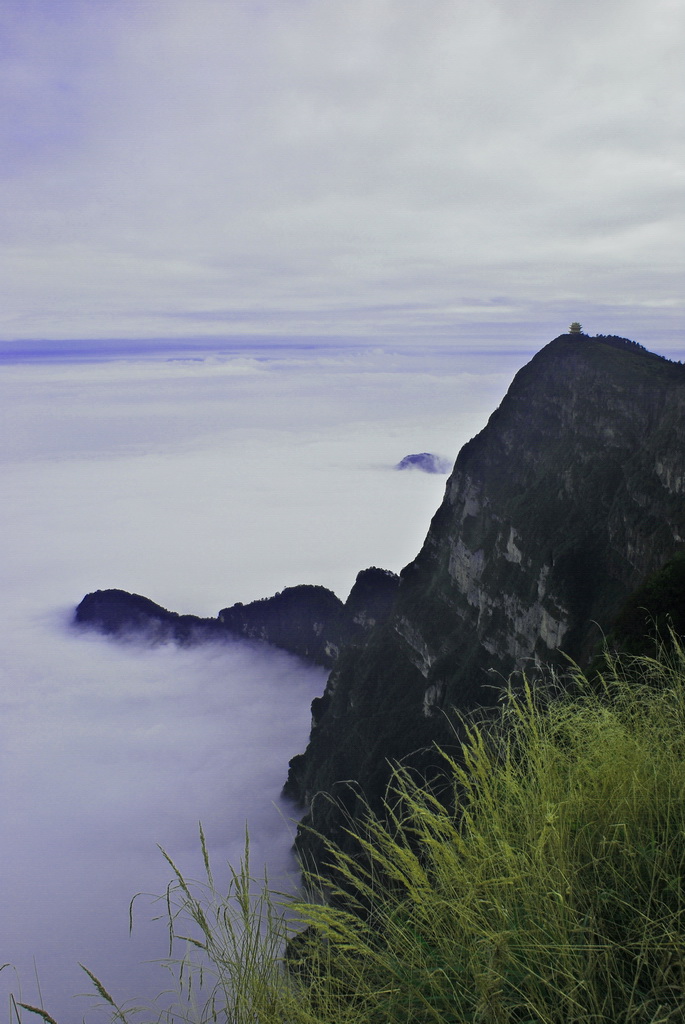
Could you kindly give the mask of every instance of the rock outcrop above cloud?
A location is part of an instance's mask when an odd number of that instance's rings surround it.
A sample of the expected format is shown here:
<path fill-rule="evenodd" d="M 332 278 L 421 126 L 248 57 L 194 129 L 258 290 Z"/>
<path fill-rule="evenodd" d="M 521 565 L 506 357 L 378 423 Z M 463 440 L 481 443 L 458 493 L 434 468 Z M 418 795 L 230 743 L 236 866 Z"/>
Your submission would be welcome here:
<path fill-rule="evenodd" d="M 245 604 L 239 603 L 221 610 L 216 618 L 202 618 L 169 611 L 145 597 L 114 589 L 96 591 L 85 596 L 75 611 L 74 621 L 77 625 L 96 629 L 104 634 L 121 638 L 134 637 L 155 643 L 171 641 L 186 645 L 239 637 L 270 644 L 325 667 L 334 665 L 342 647 L 362 643 L 372 629 L 388 617 L 399 583 L 399 577 L 389 571 L 373 567 L 360 572 L 345 604 L 326 587 L 309 585 L 289 587 L 271 597 Z"/>
<path fill-rule="evenodd" d="M 215 619 L 184 615 L 169 611 L 145 597 L 117 589 L 108 589 L 93 592 L 86 595 L 75 610 L 74 623 L 79 626 L 93 628 L 104 634 L 120 638 L 131 637 L 144 638 L 152 642 L 162 642 L 175 641 L 181 644 L 190 644 L 218 638 L 222 632 L 220 625 Z"/>
<path fill-rule="evenodd" d="M 417 470 L 432 474 L 448 474 L 452 467 L 452 463 L 448 460 L 435 454 L 426 452 L 406 455 L 395 467 L 396 470 Z"/>
<path fill-rule="evenodd" d="M 542 665 L 565 665 L 560 649 L 586 665 L 625 600 L 647 577 L 685 547 L 685 368 L 624 339 L 563 335 L 546 346 L 518 374 L 485 428 L 461 450 L 420 553 L 403 571 L 393 612 L 362 646 L 343 652 L 322 696 L 314 703 L 312 732 L 307 750 L 293 759 L 285 792 L 309 808 L 305 821 L 323 835 L 344 840 L 344 823 L 361 811 L 358 790 L 379 806 L 392 760 L 429 774 L 439 764 L 434 745 L 454 746 L 453 710 L 493 704 L 504 681 L 515 671 L 536 672 Z M 298 840 L 302 854 L 318 859 L 317 838 L 305 829 Z M 334 801 L 316 795 L 333 793 Z"/>

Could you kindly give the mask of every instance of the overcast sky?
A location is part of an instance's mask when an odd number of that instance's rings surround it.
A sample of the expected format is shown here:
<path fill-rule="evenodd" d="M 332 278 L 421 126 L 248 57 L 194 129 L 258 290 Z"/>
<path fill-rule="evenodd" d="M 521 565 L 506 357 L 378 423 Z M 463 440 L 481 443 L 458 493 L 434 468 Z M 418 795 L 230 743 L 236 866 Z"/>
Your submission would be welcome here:
<path fill-rule="evenodd" d="M 3 260 L 0 335 L 3 341 L 22 339 L 290 336 L 455 340 L 498 344 L 540 330 L 547 341 L 577 317 L 591 333 L 617 332 L 667 351 L 682 330 L 684 93 L 682 69 L 685 6 L 678 0 L 145 0 L 0 0 L 0 235 Z"/>

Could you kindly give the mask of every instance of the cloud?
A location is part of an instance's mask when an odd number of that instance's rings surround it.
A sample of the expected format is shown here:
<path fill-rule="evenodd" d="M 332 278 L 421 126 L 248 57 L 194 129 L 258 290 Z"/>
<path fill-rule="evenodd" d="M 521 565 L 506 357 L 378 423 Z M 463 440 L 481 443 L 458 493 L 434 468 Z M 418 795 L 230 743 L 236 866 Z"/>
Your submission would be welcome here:
<path fill-rule="evenodd" d="M 122 999 L 148 1000 L 169 981 L 149 960 L 166 954 L 164 923 L 150 920 L 161 907 L 138 900 L 133 938 L 128 937 L 128 904 L 135 892 L 161 893 L 170 879 L 158 843 L 193 877 L 201 873 L 196 822 L 203 821 L 218 876 L 226 882 L 226 862 L 238 862 L 246 823 L 250 826 L 255 872 L 267 861 L 275 882 L 294 867 L 288 856 L 294 808 L 277 802 L 289 758 L 306 746 L 310 700 L 322 691 L 326 674 L 285 655 L 240 643 L 191 649 L 118 643 L 69 629 L 70 612 L 87 591 L 114 586 L 141 593 L 174 610 L 210 616 L 237 600 L 248 601 L 299 582 L 322 583 L 346 597 L 358 570 L 374 564 L 397 570 L 416 553 L 444 489 L 444 478 L 392 471 L 407 450 L 455 451 L 482 425 L 525 356 L 503 354 L 487 369 L 478 358 L 448 351 L 286 347 L 233 352 L 150 352 L 107 361 L 98 358 L 96 344 L 79 358 L 4 365 L 0 397 L 10 428 L 3 437 L 0 542 L 4 584 L 0 596 L 1 685 L 0 822 L 4 900 L 0 932 L 3 959 L 18 966 L 24 999 L 35 1004 L 34 955 L 46 1008 L 60 1021 L 88 1012 L 88 1002 L 74 1006 L 71 996 L 89 987 L 75 965 L 83 961 Z M 18 980 L 7 968 L 0 976 L 1 992 L 18 991 Z"/>
<path fill-rule="evenodd" d="M 323 688 L 324 672 L 306 668 L 294 659 L 238 644 L 192 651 L 114 644 L 97 637 L 68 634 L 63 617 L 39 615 L 23 619 L 11 616 L 3 606 L 4 671 L 1 817 L 4 909 L 0 932 L 4 956 L 19 970 L 26 999 L 33 982 L 34 956 L 46 1006 L 59 1019 L 73 1018 L 72 996 L 88 987 L 76 964 L 86 963 L 120 999 L 151 999 L 168 984 L 164 974 L 143 961 L 165 955 L 163 926 L 151 924 L 158 911 L 148 898 L 138 900 L 133 941 L 127 935 L 127 906 L 136 891 L 162 895 L 170 874 L 156 846 L 161 843 L 189 877 L 201 877 L 197 821 L 202 820 L 220 880 L 225 883 L 226 862 L 237 864 L 242 853 L 245 823 L 250 823 L 256 872 L 267 862 L 275 879 L 292 886 L 296 876 L 284 877 L 293 826 L 287 822 L 295 809 L 277 803 L 291 744 L 304 745 L 308 723 L 308 703 Z M 3 991 L 16 980 L 3 974 Z"/>
<path fill-rule="evenodd" d="M 353 0 L 348 4 L 282 3 L 221 3 L 205 0 L 189 9 L 186 3 L 105 5 L 69 4 L 58 18 L 44 4 L 11 6 L 5 23 L 13 39 L 9 137 L 21 142 L 4 181 L 4 232 L 10 269 L 5 332 L 10 336 L 123 336 L 234 331 L 236 310 L 245 333 L 334 331 L 362 335 L 404 330 L 403 302 L 428 310 L 416 323 L 430 334 L 441 319 L 477 337 L 479 325 L 494 323 L 487 301 L 504 296 L 513 321 L 535 322 L 542 303 L 586 303 L 600 317 L 612 307 L 626 305 L 649 324 L 677 313 L 682 231 L 682 160 L 676 80 L 683 11 L 670 0 L 606 3 L 457 4 L 434 0 L 419 6 L 397 0 Z M 484 302 L 476 319 L 459 309 Z M 207 320 L 207 311 L 223 311 L 224 319 Z"/>

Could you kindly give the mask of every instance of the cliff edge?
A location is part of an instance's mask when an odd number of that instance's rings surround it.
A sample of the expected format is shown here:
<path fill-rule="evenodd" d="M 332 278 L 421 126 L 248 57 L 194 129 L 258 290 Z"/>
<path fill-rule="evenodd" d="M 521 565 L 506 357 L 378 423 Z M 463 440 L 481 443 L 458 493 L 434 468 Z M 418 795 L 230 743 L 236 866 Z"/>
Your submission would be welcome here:
<path fill-rule="evenodd" d="M 390 761 L 401 761 L 426 774 L 437 761 L 433 748 L 455 742 L 453 711 L 495 703 L 498 688 L 514 672 L 562 662 L 561 649 L 584 666 L 630 594 L 685 546 L 685 368 L 624 339 L 575 335 L 560 335 L 537 354 L 515 377 L 507 394 L 482 431 L 461 450 L 420 553 L 403 571 L 393 610 L 362 645 L 342 651 L 322 697 L 314 702 L 310 741 L 305 753 L 293 758 L 284 792 L 308 808 L 303 824 L 339 841 L 347 818 L 359 812 L 359 790 L 374 804 L 383 795 Z M 301 854 L 317 857 L 318 843 L 304 827 L 297 839 Z"/>

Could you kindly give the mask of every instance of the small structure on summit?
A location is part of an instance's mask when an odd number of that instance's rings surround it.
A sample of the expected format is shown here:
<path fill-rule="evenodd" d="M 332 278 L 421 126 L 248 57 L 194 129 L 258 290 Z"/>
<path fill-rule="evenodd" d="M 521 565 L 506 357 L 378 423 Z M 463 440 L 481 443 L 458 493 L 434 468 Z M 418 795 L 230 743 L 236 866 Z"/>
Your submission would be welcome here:
<path fill-rule="evenodd" d="M 579 334 L 583 333 L 582 330 L 582 324 L 575 321 L 570 324 L 569 329 L 569 334 Z"/>

